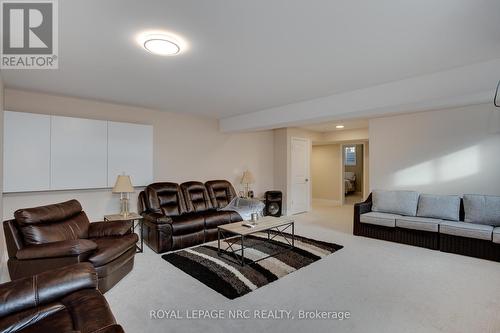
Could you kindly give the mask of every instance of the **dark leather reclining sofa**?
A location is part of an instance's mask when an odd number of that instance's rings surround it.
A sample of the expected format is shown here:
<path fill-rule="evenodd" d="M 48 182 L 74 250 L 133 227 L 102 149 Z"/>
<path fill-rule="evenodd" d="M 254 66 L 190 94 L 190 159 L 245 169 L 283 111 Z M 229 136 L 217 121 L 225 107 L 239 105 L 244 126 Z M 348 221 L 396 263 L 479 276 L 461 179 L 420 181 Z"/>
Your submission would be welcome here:
<path fill-rule="evenodd" d="M 138 207 L 139 211 L 144 218 L 144 242 L 156 252 L 159 253 L 188 247 L 217 239 L 217 226 L 243 220 L 237 212 L 231 211 L 223 211 L 217 210 L 226 206 L 236 195 L 235 191 L 230 182 L 223 180 L 213 180 L 206 183 L 191 181 L 180 184 L 168 182 L 162 182 L 149 185 L 139 194 Z"/>
<path fill-rule="evenodd" d="M 104 293 L 131 271 L 133 267 L 136 250 L 137 235 L 131 231 L 131 223 L 120 221 L 90 223 L 78 200 L 72 200 L 62 203 L 32 208 L 17 210 L 14 214 L 15 219 L 3 222 L 9 259 L 8 264 L 10 279 L 16 279 L 29 276 L 53 269 L 81 262 L 90 262 L 95 268 L 99 276 L 98 286 L 100 291 Z"/>
<path fill-rule="evenodd" d="M 97 280 L 96 271 L 90 263 L 82 263 L 68 266 L 5 283 L 0 285 L 0 332 L 19 333 L 47 332 L 100 333 L 119 333 L 124 332 L 121 326 L 117 324 L 105 298 L 97 289 Z"/>

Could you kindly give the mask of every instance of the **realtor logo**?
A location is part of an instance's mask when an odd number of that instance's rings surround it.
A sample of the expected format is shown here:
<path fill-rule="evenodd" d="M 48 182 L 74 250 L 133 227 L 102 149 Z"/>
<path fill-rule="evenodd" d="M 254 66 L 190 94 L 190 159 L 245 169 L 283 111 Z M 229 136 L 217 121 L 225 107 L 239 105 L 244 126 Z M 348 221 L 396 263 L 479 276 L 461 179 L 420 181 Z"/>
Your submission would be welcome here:
<path fill-rule="evenodd" d="M 1 69 L 58 69 L 58 47 L 57 4 L 56 0 L 0 0 L 1 8 L 0 16 L 2 20 L 1 29 Z"/>

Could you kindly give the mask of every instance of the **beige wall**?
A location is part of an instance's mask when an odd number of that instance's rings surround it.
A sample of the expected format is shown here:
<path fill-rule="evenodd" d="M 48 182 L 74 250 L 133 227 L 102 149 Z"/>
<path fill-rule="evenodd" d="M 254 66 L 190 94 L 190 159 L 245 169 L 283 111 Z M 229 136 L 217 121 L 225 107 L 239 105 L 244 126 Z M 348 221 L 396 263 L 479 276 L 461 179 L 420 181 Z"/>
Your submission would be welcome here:
<path fill-rule="evenodd" d="M 287 165 L 288 161 L 287 148 L 287 130 L 288 129 L 284 128 L 273 130 L 274 134 L 274 184 L 275 190 L 282 191 L 283 195 L 283 212 L 286 212 L 286 202 L 287 180 Z"/>
<path fill-rule="evenodd" d="M 3 120 L 4 98 L 4 88 L 3 81 L 0 75 L 0 175 L 3 175 Z M 4 277 L 6 273 L 6 264 L 7 254 L 5 246 L 5 241 L 2 227 L 0 230 L 0 281 L 4 281 L 5 279 Z M 2 194 L 0 190 L 0 214 L 3 214 L 3 209 Z M 3 176 L 0 176 L 0 188 L 3 188 Z"/>
<path fill-rule="evenodd" d="M 365 142 L 364 145 L 364 151 L 363 149 L 364 155 L 363 159 L 364 163 L 364 170 L 363 189 L 363 199 L 367 198 L 370 192 L 370 163 L 370 155 L 369 146 L 370 148 L 369 142 Z"/>
<path fill-rule="evenodd" d="M 318 141 L 325 142 L 343 142 L 364 141 L 368 140 L 369 132 L 367 127 L 363 129 L 341 130 L 340 131 L 324 132 L 321 136 Z"/>
<path fill-rule="evenodd" d="M 213 119 L 176 113 L 165 112 L 137 107 L 73 98 L 6 89 L 5 94 L 5 109 L 12 111 L 29 112 L 137 123 L 150 124 L 154 126 L 154 176 L 156 181 L 167 181 L 180 182 L 191 180 L 227 179 L 234 183 L 237 192 L 240 188 L 239 179 L 245 169 L 249 169 L 254 175 L 257 183 L 252 186 L 258 196 L 265 191 L 274 187 L 274 140 L 272 131 L 266 131 L 238 134 L 224 134 L 219 131 L 217 120 Z M 4 209 L 3 218 L 10 218 L 15 209 L 56 202 L 73 198 L 79 199 L 92 220 L 102 219 L 104 213 L 119 211 L 119 199 L 108 189 L 97 190 L 59 191 L 31 193 L 5 194 L 3 199 Z M 136 196 L 132 196 L 131 207 L 136 207 Z"/>
<path fill-rule="evenodd" d="M 370 177 L 372 189 L 410 189 L 428 193 L 449 194 L 477 193 L 481 194 L 500 195 L 500 110 L 491 104 L 482 104 L 473 106 L 382 118 L 370 120 L 369 128 L 370 136 Z"/>
<path fill-rule="evenodd" d="M 341 203 L 340 191 L 341 167 L 341 152 L 339 144 L 333 144 L 329 145 L 316 145 L 312 147 L 311 162 L 311 168 L 312 192 L 313 200 L 318 200 L 337 205 Z"/>

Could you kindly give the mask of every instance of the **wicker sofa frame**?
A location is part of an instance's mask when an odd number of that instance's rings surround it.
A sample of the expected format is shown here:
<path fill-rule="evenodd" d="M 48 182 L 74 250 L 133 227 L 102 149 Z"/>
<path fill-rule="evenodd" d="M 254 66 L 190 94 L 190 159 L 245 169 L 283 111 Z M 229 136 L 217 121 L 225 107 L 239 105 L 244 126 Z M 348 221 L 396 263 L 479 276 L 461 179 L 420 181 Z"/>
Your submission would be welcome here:
<path fill-rule="evenodd" d="M 357 236 L 361 236 L 383 240 L 447 252 L 500 262 L 500 244 L 496 244 L 491 241 L 462 237 L 426 231 L 415 230 L 397 227 L 387 227 L 365 223 L 361 223 L 360 218 L 361 215 L 372 211 L 372 195 L 371 193 L 365 201 L 354 205 L 354 219 L 353 234 Z M 464 213 L 463 200 L 461 200 L 460 209 L 460 221 L 464 221 Z"/>

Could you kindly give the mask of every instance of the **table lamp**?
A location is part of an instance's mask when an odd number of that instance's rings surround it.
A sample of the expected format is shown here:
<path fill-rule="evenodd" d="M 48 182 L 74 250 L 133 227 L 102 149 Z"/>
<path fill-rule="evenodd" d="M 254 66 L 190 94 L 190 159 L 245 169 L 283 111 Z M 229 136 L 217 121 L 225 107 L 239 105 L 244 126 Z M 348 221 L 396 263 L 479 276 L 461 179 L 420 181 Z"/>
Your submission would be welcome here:
<path fill-rule="evenodd" d="M 255 181 L 253 176 L 251 172 L 247 170 L 247 171 L 244 172 L 240 183 L 244 185 L 245 185 L 245 196 L 248 197 L 249 187 L 249 185 L 254 183 Z"/>
<path fill-rule="evenodd" d="M 121 206 L 121 210 L 120 215 L 127 217 L 129 213 L 129 193 L 133 193 L 135 192 L 131 182 L 130 176 L 126 175 L 119 175 L 113 188 L 112 193 L 120 193 Z"/>

